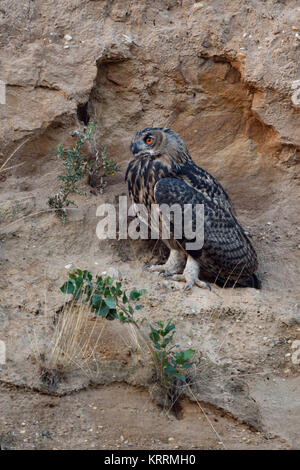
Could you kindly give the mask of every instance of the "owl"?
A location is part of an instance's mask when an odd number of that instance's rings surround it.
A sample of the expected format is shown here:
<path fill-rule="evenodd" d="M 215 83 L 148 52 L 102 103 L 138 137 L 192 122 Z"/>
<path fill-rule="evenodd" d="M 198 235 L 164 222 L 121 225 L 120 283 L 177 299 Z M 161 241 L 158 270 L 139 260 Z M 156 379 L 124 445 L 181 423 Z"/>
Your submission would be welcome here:
<path fill-rule="evenodd" d="M 160 207 L 164 204 L 171 206 L 176 204 L 182 207 L 183 212 L 188 203 L 192 209 L 190 213 L 190 225 L 195 228 L 196 208 L 200 204 L 204 209 L 203 223 L 204 237 L 202 245 L 199 249 L 191 249 L 191 240 L 184 235 L 180 238 L 174 236 L 174 225 L 171 218 L 170 238 L 162 240 L 170 250 L 169 257 L 165 264 L 157 265 L 146 265 L 144 269 L 152 271 L 158 271 L 160 275 L 185 283 L 184 290 L 190 290 L 194 285 L 210 289 L 210 286 L 204 279 L 222 286 L 245 287 L 260 288 L 260 281 L 255 273 L 258 265 L 256 252 L 245 232 L 237 220 L 233 205 L 229 197 L 219 182 L 209 173 L 195 164 L 190 155 L 187 146 L 181 137 L 170 129 L 166 128 L 146 128 L 136 133 L 132 141 L 131 150 L 133 157 L 128 166 L 125 178 L 127 182 L 129 193 L 135 204 L 142 204 L 150 216 L 151 206 Z M 151 226 L 151 216 L 146 221 Z"/>

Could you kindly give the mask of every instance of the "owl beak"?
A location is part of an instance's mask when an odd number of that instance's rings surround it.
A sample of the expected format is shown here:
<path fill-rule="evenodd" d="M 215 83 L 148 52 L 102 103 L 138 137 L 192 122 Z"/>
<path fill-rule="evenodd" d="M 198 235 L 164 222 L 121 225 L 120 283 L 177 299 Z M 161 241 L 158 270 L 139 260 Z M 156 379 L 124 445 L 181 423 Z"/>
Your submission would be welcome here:
<path fill-rule="evenodd" d="M 134 154 L 138 153 L 138 149 L 135 143 L 134 142 L 131 146 L 131 150 L 133 154 Z"/>

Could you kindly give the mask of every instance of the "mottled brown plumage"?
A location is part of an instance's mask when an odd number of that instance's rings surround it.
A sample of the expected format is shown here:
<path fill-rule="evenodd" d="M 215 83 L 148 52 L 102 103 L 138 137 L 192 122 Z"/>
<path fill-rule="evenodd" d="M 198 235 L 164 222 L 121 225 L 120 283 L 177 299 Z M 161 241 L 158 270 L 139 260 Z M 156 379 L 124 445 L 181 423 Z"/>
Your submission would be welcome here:
<path fill-rule="evenodd" d="M 193 209 L 192 216 L 193 228 L 195 224 L 195 210 L 196 204 L 204 204 L 204 244 L 201 250 L 188 250 L 185 245 L 192 240 L 187 240 L 183 237 L 177 241 L 172 236 L 170 240 L 163 240 L 171 250 L 169 259 L 165 265 L 148 267 L 153 271 L 160 271 L 176 280 L 183 280 L 187 282 L 186 287 L 190 288 L 194 283 L 203 288 L 207 285 L 198 279 L 199 270 L 211 279 L 221 285 L 228 285 L 259 287 L 259 282 L 255 274 L 257 267 L 257 258 L 254 248 L 236 218 L 233 206 L 226 192 L 214 177 L 194 163 L 184 142 L 179 135 L 169 129 L 157 128 L 147 128 L 138 132 L 132 142 L 131 149 L 134 157 L 129 163 L 126 174 L 129 192 L 135 203 L 144 204 L 150 213 L 151 204 L 179 204 L 183 208 L 185 204 L 192 204 Z"/>

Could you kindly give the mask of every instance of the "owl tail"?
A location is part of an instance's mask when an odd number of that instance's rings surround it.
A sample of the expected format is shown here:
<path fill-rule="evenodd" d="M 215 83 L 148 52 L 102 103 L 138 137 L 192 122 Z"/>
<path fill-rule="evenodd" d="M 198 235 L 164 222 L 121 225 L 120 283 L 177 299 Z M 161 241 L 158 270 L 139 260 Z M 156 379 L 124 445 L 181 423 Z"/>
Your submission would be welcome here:
<path fill-rule="evenodd" d="M 237 280 L 239 281 L 232 279 L 225 279 L 219 278 L 214 282 L 221 287 L 248 287 L 258 289 L 262 288 L 261 287 L 261 283 L 256 274 L 253 274 L 247 278 L 241 278 Z"/>
<path fill-rule="evenodd" d="M 241 279 L 237 282 L 236 287 L 251 287 L 256 289 L 260 289 L 261 287 L 261 282 L 257 276 L 256 274 L 252 274 L 249 278 L 243 279 Z"/>

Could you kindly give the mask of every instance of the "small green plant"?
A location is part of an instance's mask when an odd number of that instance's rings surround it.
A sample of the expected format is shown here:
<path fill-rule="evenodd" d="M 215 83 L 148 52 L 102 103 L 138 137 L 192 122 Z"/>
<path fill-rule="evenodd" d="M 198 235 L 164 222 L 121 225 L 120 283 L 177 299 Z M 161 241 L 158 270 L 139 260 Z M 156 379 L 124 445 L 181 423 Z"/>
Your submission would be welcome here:
<path fill-rule="evenodd" d="M 108 276 L 101 276 L 97 275 L 94 280 L 91 273 L 86 270 L 74 269 L 68 273 L 68 279 L 60 288 L 64 294 L 72 294 L 74 302 L 80 299 L 84 302 L 88 304 L 90 311 L 94 312 L 96 316 L 104 317 L 109 320 L 119 319 L 123 323 L 132 323 L 138 330 L 141 334 L 144 340 L 146 339 L 141 330 L 140 325 L 134 318 L 134 312 L 143 308 L 143 305 L 136 303 L 146 291 L 134 289 L 128 294 L 122 287 L 122 283 L 113 279 Z M 191 360 L 196 352 L 192 349 L 188 349 L 184 351 L 174 351 L 175 345 L 172 345 L 175 333 L 175 324 L 170 320 L 165 323 L 159 320 L 155 327 L 150 324 L 150 351 L 154 366 L 153 369 L 154 378 L 163 388 L 167 396 L 172 402 L 171 408 L 175 408 L 175 404 L 179 395 L 178 390 L 178 381 L 184 385 L 187 381 L 186 372 L 193 364 Z"/>
<path fill-rule="evenodd" d="M 102 169 L 104 174 L 104 176 L 114 176 L 116 172 L 120 172 L 120 165 L 115 162 L 112 158 L 107 156 L 106 148 L 104 147 L 101 154 L 102 165 Z"/>
<path fill-rule="evenodd" d="M 118 319 L 123 323 L 132 323 L 137 324 L 133 316 L 135 310 L 139 310 L 144 307 L 139 304 L 133 306 L 130 302 L 137 302 L 146 291 L 134 289 L 128 295 L 122 287 L 122 283 L 113 279 L 108 276 L 103 276 L 97 275 L 94 281 L 92 274 L 86 270 L 76 269 L 68 273 L 69 279 L 60 288 L 63 293 L 68 294 L 72 294 L 74 300 L 82 299 L 84 302 L 88 302 L 90 309 L 96 316 L 100 316 L 110 320 Z"/>
<path fill-rule="evenodd" d="M 61 218 L 63 223 L 65 223 L 66 219 L 66 208 L 70 205 L 76 206 L 75 205 L 75 203 L 67 198 L 68 194 L 65 194 L 62 190 L 58 190 L 60 191 L 51 198 L 49 198 L 48 203 L 51 208 L 55 209 L 57 215 Z"/>
<path fill-rule="evenodd" d="M 112 158 L 108 157 L 105 147 L 101 153 L 101 158 L 99 152 L 95 138 L 95 124 L 91 121 L 85 129 L 73 132 L 72 135 L 76 138 L 76 142 L 74 146 L 64 148 L 62 144 L 59 144 L 56 150 L 57 158 L 62 161 L 65 170 L 64 174 L 58 175 L 58 179 L 60 183 L 59 191 L 54 196 L 49 198 L 48 203 L 51 208 L 55 209 L 56 213 L 62 220 L 65 224 L 67 212 L 66 208 L 71 205 L 75 206 L 75 203 L 69 199 L 69 196 L 76 193 L 81 194 L 86 194 L 78 188 L 78 182 L 86 176 L 92 176 L 100 172 L 103 176 L 111 176 L 120 171 L 120 167 Z M 82 148 L 87 141 L 90 145 L 90 149 L 94 155 L 92 159 L 82 152 Z M 103 180 L 100 184 L 104 187 Z"/>
<path fill-rule="evenodd" d="M 59 175 L 58 178 L 62 183 L 62 188 L 65 193 L 81 193 L 77 186 L 78 181 L 87 175 L 95 165 L 95 161 L 89 161 L 88 157 L 85 153 L 81 153 L 81 150 L 86 141 L 92 141 L 95 130 L 95 124 L 91 121 L 84 130 L 76 132 L 76 142 L 73 148 L 67 147 L 68 148 L 63 148 L 62 144 L 59 144 L 57 150 L 57 158 L 61 160 L 65 168 L 66 174 L 64 175 Z"/>
<path fill-rule="evenodd" d="M 177 352 L 173 351 L 175 346 L 170 346 L 174 339 L 175 329 L 175 324 L 169 320 L 165 325 L 163 321 L 158 321 L 155 329 L 151 324 L 150 326 L 151 332 L 149 336 L 154 346 L 153 355 L 154 367 L 153 371 L 156 378 L 164 388 L 169 389 L 174 385 L 174 378 L 186 384 L 186 378 L 185 371 L 190 368 L 193 364 L 191 360 L 196 352 L 192 349 L 188 349 L 184 351 Z"/>

